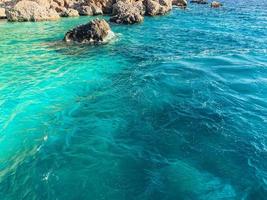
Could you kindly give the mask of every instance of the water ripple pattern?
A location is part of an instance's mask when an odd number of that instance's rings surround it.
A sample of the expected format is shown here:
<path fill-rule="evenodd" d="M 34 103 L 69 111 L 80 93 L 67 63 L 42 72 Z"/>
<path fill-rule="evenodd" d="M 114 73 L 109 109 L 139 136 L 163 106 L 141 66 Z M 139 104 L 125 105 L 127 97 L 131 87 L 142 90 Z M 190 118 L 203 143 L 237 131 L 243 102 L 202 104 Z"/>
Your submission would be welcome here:
<path fill-rule="evenodd" d="M 206 5 L 190 5 L 187 10 L 174 9 L 170 14 L 159 17 L 146 17 L 144 23 L 132 26 L 111 25 L 118 38 L 107 45 L 90 47 L 85 45 L 66 45 L 61 41 L 66 31 L 75 26 L 88 21 L 90 17 L 62 19 L 57 22 L 23 23 L 8 23 L 0 20 L 0 196 L 0 200 L 126 200 L 175 200 L 179 199 L 204 200 L 265 200 L 267 196 L 267 7 L 267 1 L 225 0 L 222 9 L 212 9 Z"/>

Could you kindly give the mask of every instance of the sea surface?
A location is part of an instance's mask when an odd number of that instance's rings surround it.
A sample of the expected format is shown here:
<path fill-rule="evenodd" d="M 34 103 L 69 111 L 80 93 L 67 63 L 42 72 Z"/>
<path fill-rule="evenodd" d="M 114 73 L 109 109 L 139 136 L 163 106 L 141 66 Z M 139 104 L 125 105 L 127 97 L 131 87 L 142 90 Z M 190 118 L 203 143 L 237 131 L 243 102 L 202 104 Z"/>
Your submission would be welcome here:
<path fill-rule="evenodd" d="M 146 17 L 144 22 L 138 25 L 110 25 L 117 37 L 107 45 L 94 46 L 65 44 L 61 41 L 66 31 L 80 24 L 88 22 L 94 17 L 67 18 L 54 22 L 26 23 L 9 23 L 0 20 L 0 200 L 7 200 L 259 200 L 267 200 L 267 1 L 225 0 L 222 8 L 212 9 L 207 5 L 191 5 L 185 10 L 174 8 L 169 14 L 159 17 Z"/>

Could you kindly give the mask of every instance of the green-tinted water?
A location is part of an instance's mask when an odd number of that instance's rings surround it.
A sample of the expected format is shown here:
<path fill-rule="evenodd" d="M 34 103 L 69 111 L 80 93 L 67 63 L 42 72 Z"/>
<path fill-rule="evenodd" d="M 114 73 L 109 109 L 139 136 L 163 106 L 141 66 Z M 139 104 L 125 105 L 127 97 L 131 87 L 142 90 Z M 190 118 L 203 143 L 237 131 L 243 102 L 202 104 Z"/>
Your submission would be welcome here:
<path fill-rule="evenodd" d="M 111 43 L 103 46 L 67 45 L 61 42 L 65 32 L 76 25 L 87 22 L 90 18 L 85 17 L 61 20 L 57 22 L 25 23 L 10 23 L 0 21 L 0 196 L 2 200 L 29 199 L 57 199 L 62 200 L 75 199 L 154 199 L 265 199 L 267 194 L 267 149 L 266 145 L 267 119 L 267 56 L 267 15 L 264 8 L 266 2 L 256 1 L 249 3 L 239 0 L 234 4 L 227 0 L 223 9 L 213 10 L 206 6 L 190 6 L 187 11 L 176 9 L 168 15 L 162 17 L 146 18 L 143 24 L 131 26 L 111 25 L 118 38 Z"/>

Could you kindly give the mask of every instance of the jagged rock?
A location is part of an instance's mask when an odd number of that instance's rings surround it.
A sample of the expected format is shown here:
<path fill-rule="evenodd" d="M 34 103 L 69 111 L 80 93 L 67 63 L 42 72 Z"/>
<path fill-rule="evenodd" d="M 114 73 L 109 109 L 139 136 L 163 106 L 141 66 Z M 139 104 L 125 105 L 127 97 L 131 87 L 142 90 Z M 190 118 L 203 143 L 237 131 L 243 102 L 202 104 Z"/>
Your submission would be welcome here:
<path fill-rule="evenodd" d="M 102 9 L 98 6 L 94 4 L 91 4 L 91 8 L 93 13 L 93 15 L 102 15 L 103 13 Z"/>
<path fill-rule="evenodd" d="M 51 4 L 51 8 L 54 9 L 61 17 L 63 14 L 64 13 L 68 10 L 66 8 L 58 5 L 58 4 L 54 2 Z"/>
<path fill-rule="evenodd" d="M 134 1 L 133 3 L 135 7 L 137 7 L 140 12 L 140 13 L 142 16 L 145 15 L 146 11 L 146 8 L 143 2 L 143 0 L 136 0 L 138 1 Z"/>
<path fill-rule="evenodd" d="M 64 41 L 69 42 L 87 43 L 92 44 L 96 44 L 105 42 L 105 39 L 107 39 L 110 33 L 111 34 L 112 33 L 110 27 L 108 23 L 104 20 L 95 19 L 88 23 L 83 25 L 78 26 L 75 28 L 69 31 L 65 34 Z"/>
<path fill-rule="evenodd" d="M 206 0 L 191 0 L 190 3 L 203 4 L 208 4 L 208 1 Z"/>
<path fill-rule="evenodd" d="M 110 19 L 110 21 L 115 23 L 122 24 L 131 24 L 138 23 L 142 21 L 143 21 L 143 16 L 141 15 L 142 11 L 138 6 L 138 5 L 129 1 L 119 1 L 113 5 L 112 13 L 113 15 Z"/>
<path fill-rule="evenodd" d="M 157 15 L 161 15 L 165 14 L 171 10 L 172 8 L 172 0 L 145 0 L 146 12 L 146 14 L 152 16 Z"/>
<path fill-rule="evenodd" d="M 146 14 L 145 13 L 145 6 L 143 4 L 142 0 L 134 1 L 133 2 L 129 0 L 118 0 L 114 5 L 113 3 L 112 10 L 112 15 L 116 15 L 123 12 L 127 12 L 129 10 L 133 10 L 133 9 L 137 12 L 138 12 L 142 15 Z"/>
<path fill-rule="evenodd" d="M 214 0 L 211 4 L 212 9 L 213 8 L 217 8 L 222 6 L 222 3 L 215 1 Z"/>
<path fill-rule="evenodd" d="M 187 5 L 187 0 L 173 0 L 172 3 L 172 5 L 179 6 L 177 7 L 185 8 Z"/>
<path fill-rule="evenodd" d="M 91 16 L 95 14 L 93 12 L 91 6 L 90 6 L 80 5 L 82 6 L 73 7 L 78 11 L 79 15 L 87 16 Z"/>
<path fill-rule="evenodd" d="M 101 6 L 102 10 L 104 14 L 111 14 L 112 12 L 112 6 L 115 2 L 115 0 L 102 0 L 98 2 Z M 95 0 L 96 2 L 99 0 Z"/>
<path fill-rule="evenodd" d="M 63 7 L 65 6 L 65 1 L 63 0 L 52 0 L 55 2 L 60 6 Z"/>
<path fill-rule="evenodd" d="M 51 20 L 55 20 L 59 19 L 59 15 L 58 14 L 55 10 L 40 6 L 38 3 L 31 1 L 25 0 L 21 0 L 23 1 L 18 2 L 12 9 L 6 10 L 7 19 L 10 21 L 40 21 Z"/>
<path fill-rule="evenodd" d="M 50 8 L 50 4 L 52 3 L 52 0 L 51 1 L 49 0 L 30 0 L 37 3 L 42 7 L 47 8 L 47 9 Z"/>
<path fill-rule="evenodd" d="M 5 9 L 4 8 L 0 8 L 0 19 L 5 19 L 6 18 Z"/>
<path fill-rule="evenodd" d="M 79 12 L 77 10 L 69 8 L 70 9 L 65 9 L 67 10 L 60 15 L 63 17 L 78 17 L 79 16 Z"/>

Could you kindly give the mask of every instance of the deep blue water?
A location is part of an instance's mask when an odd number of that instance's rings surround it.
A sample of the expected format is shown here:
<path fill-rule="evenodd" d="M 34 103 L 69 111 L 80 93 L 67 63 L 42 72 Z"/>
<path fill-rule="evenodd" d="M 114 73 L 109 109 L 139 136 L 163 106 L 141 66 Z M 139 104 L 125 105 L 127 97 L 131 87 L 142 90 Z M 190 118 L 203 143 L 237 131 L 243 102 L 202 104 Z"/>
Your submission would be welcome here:
<path fill-rule="evenodd" d="M 65 32 L 76 25 L 87 22 L 91 18 L 87 17 L 63 19 L 57 22 L 25 23 L 8 23 L 0 20 L 0 200 L 145 200 L 203 200 L 232 199 L 263 200 L 267 199 L 267 7 L 267 1 L 225 0 L 223 9 L 212 9 L 205 5 L 190 5 L 187 10 L 174 9 L 170 14 L 160 17 L 146 17 L 144 23 L 132 26 L 118 25 L 110 25 L 118 38 L 105 46 L 67 45 L 61 42 Z"/>

